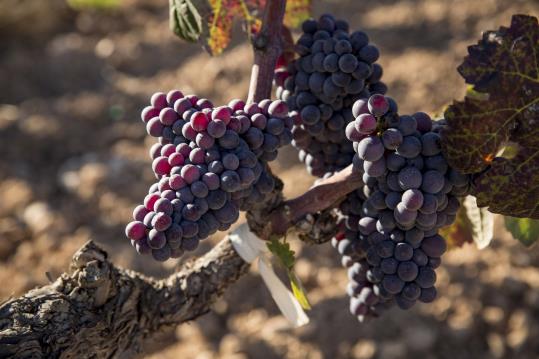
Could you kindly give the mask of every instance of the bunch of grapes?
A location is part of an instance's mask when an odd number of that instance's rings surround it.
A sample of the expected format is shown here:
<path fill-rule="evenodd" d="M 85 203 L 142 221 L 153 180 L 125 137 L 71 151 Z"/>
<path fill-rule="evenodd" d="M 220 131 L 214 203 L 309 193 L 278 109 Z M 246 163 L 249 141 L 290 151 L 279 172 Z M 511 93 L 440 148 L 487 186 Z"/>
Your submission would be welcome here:
<path fill-rule="evenodd" d="M 238 219 L 240 210 L 249 210 L 265 202 L 265 196 L 274 190 L 274 179 L 266 163 L 276 158 L 278 148 L 291 142 L 292 119 L 288 115 L 288 108 L 283 101 L 264 100 L 257 104 L 246 104 L 240 100 L 233 100 L 228 105 L 215 108 L 211 102 L 192 95 L 185 96 L 177 89 L 166 94 L 158 92 L 151 97 L 151 105 L 143 110 L 141 116 L 147 127 L 147 132 L 160 140 L 150 149 L 150 155 L 153 160 L 152 167 L 158 181 L 152 185 L 142 204 L 136 207 L 133 214 L 134 221 L 127 225 L 125 233 L 140 254 L 151 254 L 157 260 L 162 261 L 181 256 L 184 252 L 196 249 L 199 242 L 217 231 L 227 230 Z"/>
<path fill-rule="evenodd" d="M 356 152 L 354 164 L 362 168 L 364 187 L 354 193 L 356 206 L 353 212 L 354 198 L 349 196 L 345 205 L 351 214 L 346 221 L 347 232 L 343 232 L 333 240 L 333 244 L 343 256 L 343 265 L 347 266 L 350 282 L 347 291 L 351 298 L 349 311 L 361 320 L 370 315 L 376 315 L 384 308 L 394 303 L 404 310 L 412 307 L 416 301 L 431 302 L 436 298 L 435 282 L 436 278 L 435 270 L 441 263 L 440 257 L 446 250 L 446 242 L 438 233 L 439 228 L 453 223 L 460 204 L 459 198 L 469 192 L 470 178 L 450 168 L 441 152 L 439 131 L 443 124 L 435 124 L 426 113 L 419 112 L 411 116 L 398 116 L 396 104 L 391 98 L 373 94 L 368 100 L 358 100 L 353 107 L 353 113 L 356 119 L 347 126 L 346 136 L 351 141 Z"/>
<path fill-rule="evenodd" d="M 349 26 L 344 20 L 335 20 L 331 15 L 322 15 L 318 21 L 310 19 L 302 24 L 303 33 L 294 48 L 300 57 L 287 66 L 276 70 L 277 96 L 287 103 L 295 120 L 293 145 L 300 150 L 300 160 L 306 164 L 310 174 L 320 177 L 329 172 L 338 171 L 351 163 L 354 152 L 350 142 L 346 141 L 344 130 L 347 124 L 354 119 L 351 110 L 352 105 L 358 98 L 367 98 L 374 93 L 384 94 L 388 88 L 380 81 L 382 74 L 382 67 L 374 62 L 379 58 L 379 50 L 369 43 L 369 38 L 363 31 L 348 33 Z"/>

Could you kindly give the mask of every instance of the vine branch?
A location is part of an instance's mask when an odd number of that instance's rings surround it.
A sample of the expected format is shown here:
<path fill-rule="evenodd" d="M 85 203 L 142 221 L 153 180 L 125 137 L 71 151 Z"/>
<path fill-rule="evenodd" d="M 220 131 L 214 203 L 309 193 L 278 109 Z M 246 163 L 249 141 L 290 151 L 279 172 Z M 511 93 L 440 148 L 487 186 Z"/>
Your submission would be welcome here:
<path fill-rule="evenodd" d="M 247 103 L 258 102 L 264 99 L 270 99 L 271 95 L 274 71 L 278 56 L 281 54 L 282 41 L 281 37 L 282 25 L 286 7 L 286 0 L 268 0 L 266 3 L 263 21 L 261 30 L 253 37 L 252 41 L 254 52 L 254 62 L 252 67 L 248 98 Z"/>

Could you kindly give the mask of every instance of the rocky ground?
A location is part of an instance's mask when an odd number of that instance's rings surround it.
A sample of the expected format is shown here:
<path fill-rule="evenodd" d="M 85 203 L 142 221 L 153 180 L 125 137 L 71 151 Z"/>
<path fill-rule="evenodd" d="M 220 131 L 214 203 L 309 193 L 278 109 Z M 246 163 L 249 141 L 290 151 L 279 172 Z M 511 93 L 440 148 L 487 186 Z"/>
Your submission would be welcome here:
<path fill-rule="evenodd" d="M 138 259 L 122 233 L 134 205 L 140 201 L 153 179 L 146 150 L 151 144 L 137 115 L 153 91 L 175 88 L 205 96 L 218 103 L 246 95 L 252 54 L 241 32 L 231 46 L 221 57 L 211 58 L 198 47 L 176 40 L 168 29 L 167 10 L 163 3 L 149 0 L 125 0 L 122 8 L 105 12 L 93 11 L 73 12 L 60 0 L 50 1 L 45 9 L 39 0 L 21 2 L 6 0 L 0 6 L 0 182 L 0 301 L 46 283 L 65 270 L 74 251 L 88 239 L 94 239 L 108 249 L 115 263 L 155 276 L 164 276 L 180 264 L 172 262 L 163 265 Z M 177 328 L 176 332 L 148 348 L 147 358 L 461 358 L 539 358 L 539 248 L 524 249 L 503 229 L 498 218 L 493 245 L 481 252 L 471 244 L 449 252 L 438 272 L 439 299 L 431 305 L 421 305 L 407 312 L 393 310 L 378 320 L 360 325 L 348 312 L 348 302 L 344 290 L 347 277 L 330 245 L 309 247 L 293 242 L 300 255 L 296 270 L 305 285 L 313 306 L 310 325 L 292 330 L 283 319 L 255 271 L 229 290 L 212 313 Z M 337 1 L 315 1 L 314 14 L 330 12 L 349 21 L 352 28 L 364 28 L 381 50 L 386 82 L 404 113 L 420 110 L 435 113 L 454 98 L 462 98 L 466 87 L 455 69 L 482 31 L 509 24 L 512 13 L 539 14 L 539 3 L 531 1 L 481 0 Z M 312 181 L 297 162 L 292 149 L 286 149 L 274 167 L 286 184 L 286 195 L 300 194 Z M 208 241 L 200 253 L 210 248 Z"/>

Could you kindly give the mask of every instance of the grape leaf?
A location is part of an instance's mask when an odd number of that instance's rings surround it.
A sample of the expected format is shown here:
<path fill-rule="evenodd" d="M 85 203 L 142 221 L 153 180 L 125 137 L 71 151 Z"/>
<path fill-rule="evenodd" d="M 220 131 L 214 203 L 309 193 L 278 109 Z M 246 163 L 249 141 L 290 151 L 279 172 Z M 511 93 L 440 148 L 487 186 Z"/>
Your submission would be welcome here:
<path fill-rule="evenodd" d="M 169 0 L 170 24 L 171 29 L 176 35 L 185 40 L 191 42 L 196 42 L 199 38 L 202 32 L 202 18 L 196 7 L 191 0 Z"/>
<path fill-rule="evenodd" d="M 236 15 L 241 14 L 241 0 L 208 0 L 211 7 L 212 13 L 209 18 L 209 36 L 207 40 L 207 44 L 212 55 L 218 55 L 230 44 L 233 20 Z"/>
<path fill-rule="evenodd" d="M 452 225 L 444 227 L 440 229 L 440 235 L 446 239 L 449 248 L 453 248 L 462 247 L 466 243 L 473 243 L 474 239 L 473 240 L 472 226 L 467 216 L 465 207 L 461 207 L 457 213 L 455 221 Z"/>
<path fill-rule="evenodd" d="M 448 125 L 442 132 L 442 144 L 445 155 L 451 165 L 464 173 L 479 173 L 474 182 L 473 192 L 477 197 L 477 202 L 480 207 L 488 207 L 492 212 L 521 217 L 539 218 L 539 27 L 537 18 L 524 15 L 514 15 L 510 28 L 502 27 L 497 31 L 487 31 L 477 45 L 470 46 L 468 50 L 469 54 L 458 68 L 459 72 L 469 84 L 473 85 L 473 92 L 465 97 L 464 101 L 455 101 L 444 113 Z M 518 153 L 512 159 L 495 157 L 508 142 L 518 145 Z"/>
<path fill-rule="evenodd" d="M 288 0 L 286 4 L 286 9 L 284 21 L 284 24 L 289 27 L 294 28 L 299 27 L 304 21 L 310 17 L 311 9 L 311 0 Z"/>
<path fill-rule="evenodd" d="M 267 245 L 268 249 L 278 258 L 286 269 L 289 270 L 293 268 L 295 261 L 295 252 L 290 249 L 290 245 L 285 241 L 282 242 L 277 239 L 272 239 Z"/>
<path fill-rule="evenodd" d="M 232 37 L 232 31 L 235 20 L 240 20 L 244 22 L 244 27 L 249 34 L 256 34 L 261 28 L 263 13 L 267 0 L 170 0 L 170 26 L 174 33 L 182 39 L 192 42 L 200 41 L 211 55 L 218 55 L 229 45 Z M 284 23 L 297 27 L 303 20 L 309 16 L 311 0 L 288 0 Z"/>
<path fill-rule="evenodd" d="M 505 216 L 505 225 L 507 229 L 511 232 L 514 238 L 518 240 L 526 246 L 530 246 L 534 243 L 539 239 L 539 221 L 526 218 L 517 218 Z"/>

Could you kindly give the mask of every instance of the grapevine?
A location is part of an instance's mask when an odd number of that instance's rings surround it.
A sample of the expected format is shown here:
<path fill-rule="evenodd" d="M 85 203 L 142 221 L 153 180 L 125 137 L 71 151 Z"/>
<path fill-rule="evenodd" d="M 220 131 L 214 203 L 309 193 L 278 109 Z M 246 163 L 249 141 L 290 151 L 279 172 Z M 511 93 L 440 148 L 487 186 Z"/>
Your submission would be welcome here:
<path fill-rule="evenodd" d="M 143 204 L 136 207 L 125 233 L 140 254 L 150 254 L 159 261 L 180 257 L 185 251 L 195 250 L 199 242 L 219 230 L 226 231 L 238 219 L 240 210 L 250 211 L 267 200 L 264 196 L 274 191 L 274 180 L 266 164 L 276 158 L 279 148 L 290 143 L 298 149 L 300 158 L 312 175 L 326 178 L 348 166 L 362 175 L 362 183 L 341 201 L 338 207 L 337 233 L 331 242 L 342 257 L 342 265 L 348 269 L 350 312 L 361 321 L 370 316 L 377 316 L 393 303 L 404 309 L 410 309 L 418 300 L 427 304 L 436 298 L 436 270 L 448 246 L 438 230 L 455 222 L 462 198 L 471 193 L 472 176 L 463 174 L 449 163 L 442 150 L 442 130 L 449 128 L 446 120 L 433 121 L 426 113 L 418 112 L 412 115 L 399 115 L 397 102 L 384 95 L 389 89 L 381 80 L 383 69 L 377 62 L 380 53 L 363 30 L 350 33 L 348 23 L 325 13 L 318 20 L 308 19 L 300 26 L 303 32 L 294 45 L 295 58 L 280 57 L 274 73 L 277 101 L 265 99 L 258 103 L 233 100 L 226 106 L 214 107 L 211 101 L 192 95 L 184 96 L 180 90 L 154 94 L 141 116 L 149 135 L 159 139 L 150 152 L 158 182 L 151 186 Z"/>
<path fill-rule="evenodd" d="M 455 100 L 435 117 L 420 111 L 402 115 L 389 87 L 382 80 L 384 70 L 378 61 L 383 55 L 364 30 L 351 29 L 347 21 L 327 14 L 311 19 L 308 1 L 210 1 L 204 6 L 190 0 L 170 0 L 170 26 L 181 39 L 202 44 L 212 55 L 218 55 L 230 44 L 234 20 L 242 19 L 255 56 L 247 96 L 217 107 L 211 100 L 176 89 L 153 93 L 147 105 L 140 104 L 142 129 L 154 140 L 149 155 L 155 179 L 141 195 L 124 230 L 128 241 L 142 258 L 162 262 L 179 258 L 218 232 L 229 232 L 244 211 L 248 226 L 279 257 L 291 279 L 294 293 L 305 308 L 310 305 L 293 270 L 295 258 L 288 241 L 296 236 L 312 245 L 330 242 L 348 275 L 347 293 L 350 313 L 360 321 L 382 316 L 388 308 L 410 309 L 418 303 L 431 303 L 437 298 L 436 269 L 442 265 L 442 256 L 452 247 L 463 244 L 462 233 L 483 247 L 492 240 L 493 213 L 504 215 L 507 229 L 527 246 L 539 239 L 539 131 L 537 126 L 539 97 L 539 25 L 535 16 L 514 15 L 509 26 L 486 32 L 477 44 L 472 46 L 458 71 L 470 86 L 463 100 Z M 151 279 L 132 271 L 115 268 L 105 252 L 90 242 L 75 254 L 71 273 L 65 273 L 51 284 L 0 305 L 0 352 L 22 357 L 80 357 L 95 349 L 95 356 L 108 357 L 138 351 L 142 342 L 159 332 L 207 313 L 212 303 L 249 268 L 229 235 L 204 255 L 163 280 Z M 271 164 L 290 143 L 314 180 L 312 188 L 296 198 L 285 199 L 282 181 L 272 172 Z M 74 327 L 67 329 L 51 318 L 62 317 Z M 300 28 L 294 43 L 290 29 Z M 124 316 L 136 325 L 122 325 Z M 76 345 L 67 346 L 64 334 Z"/>

